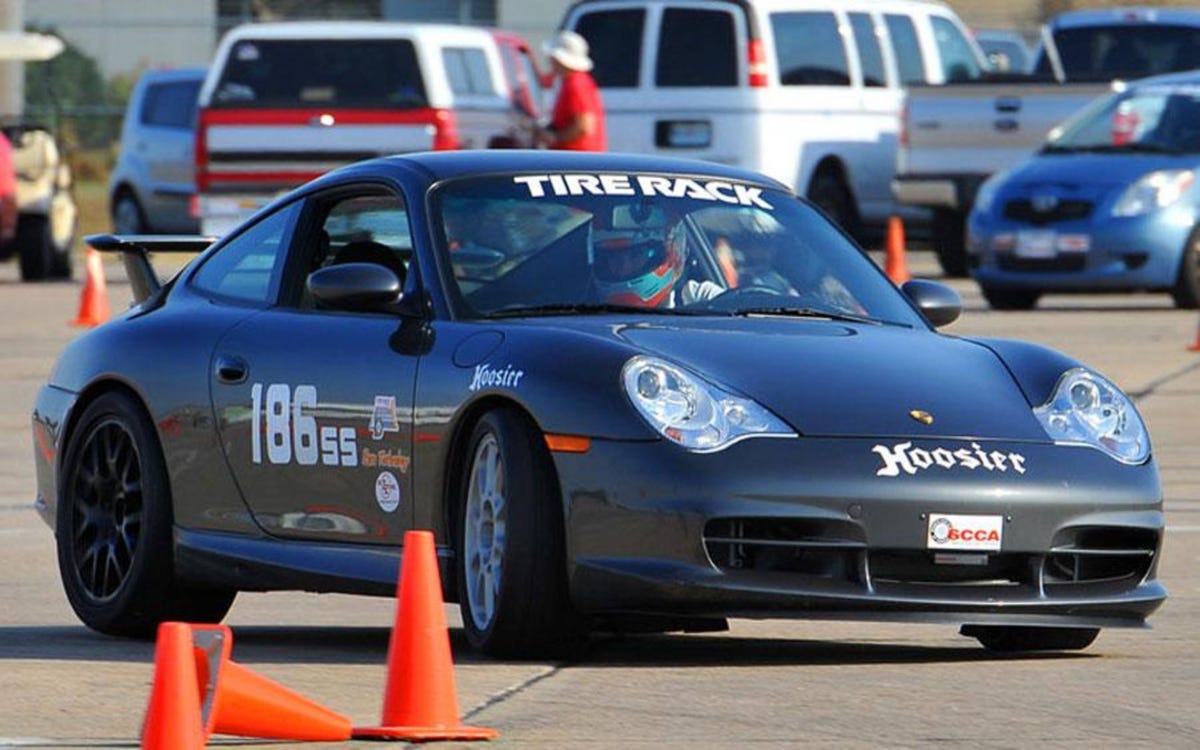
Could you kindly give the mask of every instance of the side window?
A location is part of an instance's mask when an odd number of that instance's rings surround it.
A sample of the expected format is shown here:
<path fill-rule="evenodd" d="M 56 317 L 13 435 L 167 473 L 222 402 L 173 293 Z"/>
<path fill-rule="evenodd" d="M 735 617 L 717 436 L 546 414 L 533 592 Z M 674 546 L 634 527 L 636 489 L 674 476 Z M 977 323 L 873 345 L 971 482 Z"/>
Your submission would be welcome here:
<path fill-rule="evenodd" d="M 147 89 L 143 98 L 140 114 L 140 122 L 145 125 L 182 129 L 189 129 L 193 128 L 200 81 L 181 81 L 168 83 L 151 84 Z"/>
<path fill-rule="evenodd" d="M 867 13 L 850 13 L 849 18 L 859 55 L 863 79 L 863 85 L 869 87 L 883 87 L 887 85 L 887 79 L 882 54 L 873 20 Z"/>
<path fill-rule="evenodd" d="M 442 52 L 443 61 L 451 89 L 456 95 L 493 95 L 497 94 L 491 75 L 484 50 L 477 48 L 445 48 Z"/>
<path fill-rule="evenodd" d="M 193 287 L 203 292 L 237 301 L 259 305 L 267 305 L 273 301 L 273 294 L 284 263 L 285 242 L 299 205 L 298 200 L 265 218 L 238 235 L 208 259 L 198 270 L 191 283 Z"/>
<path fill-rule="evenodd" d="M 846 53 L 835 16 L 830 12 L 791 12 L 770 14 L 771 25 L 774 38 L 780 83 L 785 86 L 850 86 L 850 79 Z"/>
<path fill-rule="evenodd" d="M 657 57 L 655 85 L 666 87 L 737 86 L 737 62 L 734 18 L 728 11 L 668 8 L 663 13 Z"/>
<path fill-rule="evenodd" d="M 912 19 L 906 15 L 886 14 L 885 19 L 891 41 L 893 52 L 902 85 L 927 83 L 926 73 L 920 46 Z"/>
<path fill-rule="evenodd" d="M 412 255 L 412 243 L 407 214 L 403 200 L 393 193 L 373 193 L 339 199 L 326 209 L 318 232 L 309 268 L 313 270 L 329 266 L 350 263 L 371 263 L 380 265 L 394 272 L 403 287 Z M 311 309 L 316 305 L 305 288 L 299 295 L 301 308 Z"/>
<path fill-rule="evenodd" d="M 978 79 L 982 73 L 971 45 L 958 27 L 948 19 L 936 15 L 930 17 L 936 44 L 941 62 L 945 81 L 954 82 Z"/>
<path fill-rule="evenodd" d="M 586 39 L 589 45 L 589 53 L 594 65 L 592 75 L 599 87 L 637 87 L 641 61 L 643 32 L 645 21 L 645 11 L 640 9 L 588 12 L 579 18 L 575 30 Z"/>

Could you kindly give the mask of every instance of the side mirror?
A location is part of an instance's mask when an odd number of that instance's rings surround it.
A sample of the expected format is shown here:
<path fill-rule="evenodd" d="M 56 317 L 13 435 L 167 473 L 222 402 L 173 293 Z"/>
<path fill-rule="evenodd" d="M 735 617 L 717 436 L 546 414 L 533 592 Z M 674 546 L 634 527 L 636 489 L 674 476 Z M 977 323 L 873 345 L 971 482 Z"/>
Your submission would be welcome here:
<path fill-rule="evenodd" d="M 945 285 L 934 281 L 915 279 L 902 284 L 901 290 L 917 307 L 929 323 L 935 327 L 942 327 L 951 323 L 958 319 L 962 310 L 962 301 L 957 292 Z"/>
<path fill-rule="evenodd" d="M 374 263 L 346 263 L 326 267 L 313 272 L 307 278 L 306 285 L 309 292 L 322 307 L 338 310 L 365 312 L 392 312 L 402 298 L 402 284 L 395 272 L 385 266 Z"/>

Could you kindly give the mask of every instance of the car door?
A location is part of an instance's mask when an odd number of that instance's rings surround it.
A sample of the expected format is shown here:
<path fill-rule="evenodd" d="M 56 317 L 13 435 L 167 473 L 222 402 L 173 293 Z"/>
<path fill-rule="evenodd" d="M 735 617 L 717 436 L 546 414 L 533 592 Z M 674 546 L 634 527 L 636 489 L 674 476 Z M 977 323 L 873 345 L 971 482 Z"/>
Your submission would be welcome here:
<path fill-rule="evenodd" d="M 412 248 L 404 200 L 397 194 L 375 186 L 361 189 L 343 188 L 309 197 L 290 247 L 289 265 L 280 289 L 279 302 L 236 327 L 217 346 L 212 378 L 212 396 L 217 414 L 237 414 L 221 421 L 228 461 L 254 517 L 268 533 L 282 537 L 395 544 L 412 524 L 411 457 L 413 397 L 419 354 L 403 344 L 406 320 L 398 315 L 321 309 L 303 286 L 309 271 L 340 262 L 374 262 L 405 276 Z"/>

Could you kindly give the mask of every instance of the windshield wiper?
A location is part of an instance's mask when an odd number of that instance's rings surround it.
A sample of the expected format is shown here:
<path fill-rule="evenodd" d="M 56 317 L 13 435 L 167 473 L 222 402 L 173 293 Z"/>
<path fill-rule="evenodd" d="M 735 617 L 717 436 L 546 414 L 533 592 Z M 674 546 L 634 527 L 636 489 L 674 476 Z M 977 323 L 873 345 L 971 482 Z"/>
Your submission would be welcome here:
<path fill-rule="evenodd" d="M 603 303 L 556 303 L 539 305 L 515 305 L 501 308 L 487 313 L 484 317 L 493 318 L 537 316 L 549 316 L 567 314 L 593 315 L 600 314 L 640 314 L 663 315 L 687 315 L 695 313 L 673 308 L 659 308 Z"/>
<path fill-rule="evenodd" d="M 743 317 L 755 315 L 815 318 L 821 318 L 838 321 L 859 323 L 875 325 L 893 325 L 905 327 L 912 327 L 906 324 L 893 321 L 889 321 L 848 313 L 805 307 L 771 306 L 740 308 L 731 312 L 732 315 Z"/>

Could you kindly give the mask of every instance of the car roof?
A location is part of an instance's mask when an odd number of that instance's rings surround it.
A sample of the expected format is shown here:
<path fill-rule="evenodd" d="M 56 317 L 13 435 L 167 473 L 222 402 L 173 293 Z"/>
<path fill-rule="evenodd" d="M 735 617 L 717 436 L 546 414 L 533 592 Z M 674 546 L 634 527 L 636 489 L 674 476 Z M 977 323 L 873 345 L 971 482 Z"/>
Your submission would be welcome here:
<path fill-rule="evenodd" d="M 1070 11 L 1059 14 L 1050 21 L 1051 28 L 1062 29 L 1118 24 L 1123 22 L 1132 23 L 1149 23 L 1194 26 L 1200 26 L 1200 10 L 1194 9 L 1138 6 Z"/>
<path fill-rule="evenodd" d="M 207 69 L 203 67 L 185 67 L 179 68 L 148 69 L 138 78 L 138 84 L 177 81 L 185 81 L 189 80 L 202 81 L 207 73 Z"/>
<path fill-rule="evenodd" d="M 470 176 L 483 176 L 488 174 L 566 172 L 597 173 L 674 173 L 755 183 L 790 192 L 789 187 L 764 175 L 712 162 L 689 159 L 644 155 L 590 152 L 505 149 L 425 152 L 384 157 L 365 164 L 392 164 L 420 169 L 435 181 Z"/>
<path fill-rule="evenodd" d="M 442 40 L 491 37 L 490 31 L 479 27 L 449 24 L 410 22 L 372 21 L 285 21 L 279 22 L 243 24 L 230 30 L 226 36 L 225 40 L 248 39 L 266 40 L 275 39 L 358 39 L 368 38 L 385 39 L 400 38 L 411 39 L 417 37 Z"/>

